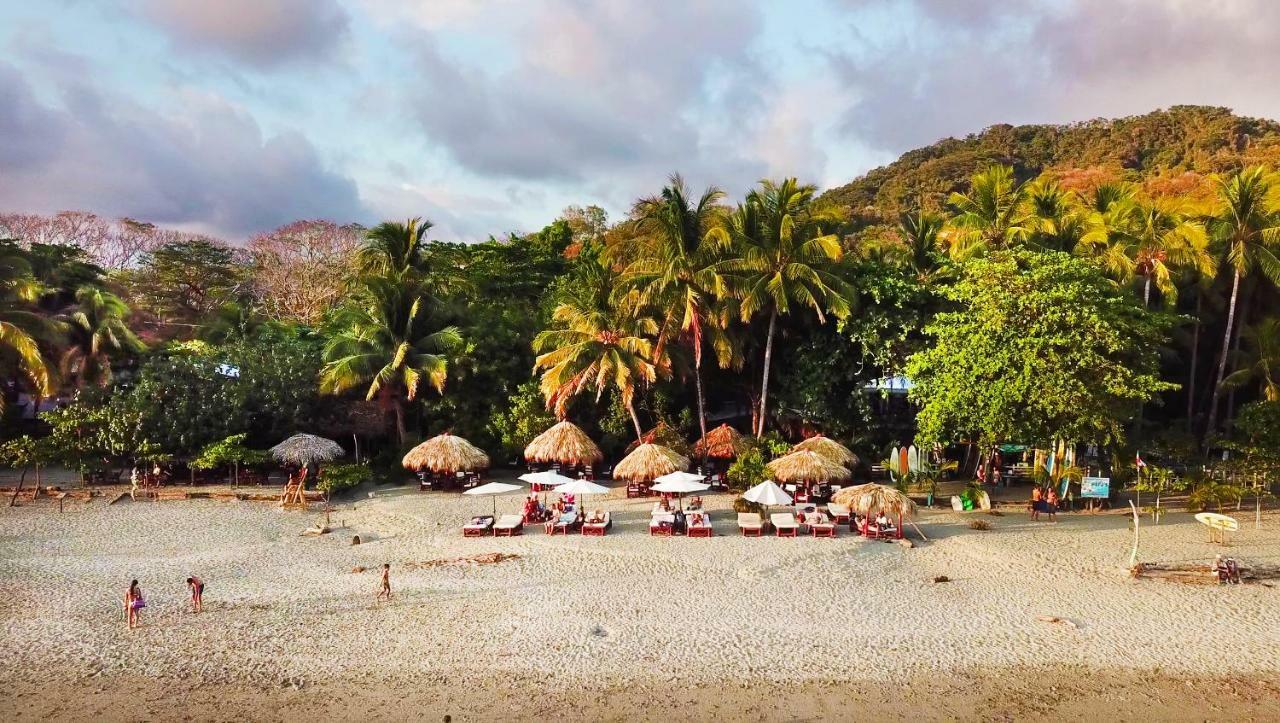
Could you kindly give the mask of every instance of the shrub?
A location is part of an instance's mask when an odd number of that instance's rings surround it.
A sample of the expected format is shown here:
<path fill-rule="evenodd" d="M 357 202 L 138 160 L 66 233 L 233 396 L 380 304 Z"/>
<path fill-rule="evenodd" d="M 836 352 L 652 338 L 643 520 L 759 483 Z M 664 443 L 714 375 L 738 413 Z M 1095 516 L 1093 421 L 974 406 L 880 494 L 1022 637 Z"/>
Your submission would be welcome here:
<path fill-rule="evenodd" d="M 983 519 L 975 519 L 970 521 L 968 525 L 970 529 L 981 531 L 988 531 L 992 529 L 991 523 Z"/>
<path fill-rule="evenodd" d="M 741 497 L 737 497 L 733 503 L 733 508 L 735 512 L 748 513 L 756 513 L 763 514 L 764 510 L 763 506 L 758 503 L 753 502 Z"/>
<path fill-rule="evenodd" d="M 766 480 L 768 475 L 765 465 L 765 461 L 760 451 L 756 449 L 748 449 L 737 458 L 727 471 L 726 477 L 730 487 L 736 490 L 744 490 L 754 486 Z"/>
<path fill-rule="evenodd" d="M 330 496 L 335 492 L 356 487 L 372 478 L 372 471 L 366 464 L 333 464 L 321 468 L 317 489 Z"/>

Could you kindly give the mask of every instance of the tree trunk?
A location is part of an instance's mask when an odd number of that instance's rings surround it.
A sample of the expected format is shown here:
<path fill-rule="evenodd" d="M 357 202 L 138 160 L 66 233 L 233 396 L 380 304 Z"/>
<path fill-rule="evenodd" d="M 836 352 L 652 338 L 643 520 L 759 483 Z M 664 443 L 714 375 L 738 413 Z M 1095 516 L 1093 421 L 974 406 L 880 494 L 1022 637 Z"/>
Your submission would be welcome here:
<path fill-rule="evenodd" d="M 762 437 L 766 421 L 767 407 L 767 399 L 773 341 L 778 313 L 775 305 L 771 312 L 766 341 L 762 387 L 756 434 L 757 438 Z"/>
<path fill-rule="evenodd" d="M 15 506 L 18 496 L 22 489 L 25 479 L 28 470 L 24 467 L 20 476 L 18 483 L 10 500 L 9 505 L 11 507 Z"/>
<path fill-rule="evenodd" d="M 1252 285 L 1246 283 L 1241 295 L 1239 309 L 1239 317 L 1234 325 L 1232 348 L 1230 360 L 1230 373 L 1234 373 L 1237 369 L 1237 362 L 1241 345 L 1242 330 L 1248 325 L 1253 297 L 1251 291 Z M 1224 431 L 1229 434 L 1233 426 L 1235 411 L 1235 388 L 1233 387 L 1227 392 L 1226 413 L 1223 419 Z"/>
<path fill-rule="evenodd" d="M 704 443 L 702 447 L 701 460 L 701 465 L 705 472 L 707 461 L 707 451 L 705 441 L 707 433 L 707 427 L 704 395 L 701 372 L 701 353 L 695 353 L 695 374 L 697 401 L 698 405 L 699 425 L 701 435 L 701 439 Z"/>
<path fill-rule="evenodd" d="M 1151 284 L 1151 278 L 1149 274 L 1145 275 L 1144 292 L 1144 308 L 1149 307 L 1149 303 Z"/>
<path fill-rule="evenodd" d="M 629 402 L 626 406 L 632 420 L 637 436 L 637 441 L 642 443 L 643 433 L 638 417 L 633 404 Z"/>
<path fill-rule="evenodd" d="M 396 427 L 400 447 L 405 445 L 407 437 L 407 433 L 405 424 L 403 402 L 398 399 L 394 399 L 393 405 Z"/>
<path fill-rule="evenodd" d="M 1188 384 L 1187 409 L 1187 433 L 1194 433 L 1194 422 L 1196 382 L 1198 361 L 1198 353 L 1203 297 L 1203 290 L 1197 293 L 1195 319 L 1191 349 L 1190 370 Z"/>
<path fill-rule="evenodd" d="M 1222 348 L 1214 383 L 1203 443 L 1204 450 L 1208 449 L 1216 426 L 1221 387 L 1225 374 L 1227 359 L 1232 340 L 1232 333 L 1240 282 L 1240 273 L 1237 268 L 1234 274 L 1227 321 Z"/>

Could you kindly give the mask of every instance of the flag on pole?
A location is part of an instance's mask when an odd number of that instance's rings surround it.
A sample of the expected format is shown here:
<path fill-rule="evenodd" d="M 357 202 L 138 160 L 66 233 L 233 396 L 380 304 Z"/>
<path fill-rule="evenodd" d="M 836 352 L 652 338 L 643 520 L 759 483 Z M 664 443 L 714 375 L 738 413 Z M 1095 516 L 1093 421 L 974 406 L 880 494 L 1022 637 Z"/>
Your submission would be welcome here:
<path fill-rule="evenodd" d="M 1146 463 L 1141 459 L 1140 452 L 1135 452 L 1135 460 L 1136 468 L 1141 469 L 1145 467 Z"/>

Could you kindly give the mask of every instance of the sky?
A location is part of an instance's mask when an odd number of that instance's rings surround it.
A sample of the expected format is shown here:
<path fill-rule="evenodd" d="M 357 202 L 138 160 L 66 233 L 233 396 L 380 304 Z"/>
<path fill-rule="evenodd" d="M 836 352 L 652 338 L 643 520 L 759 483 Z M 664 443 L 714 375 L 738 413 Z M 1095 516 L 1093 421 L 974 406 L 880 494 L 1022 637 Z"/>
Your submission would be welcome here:
<path fill-rule="evenodd" d="M 655 193 L 677 171 L 697 188 L 716 183 L 737 199 L 761 177 L 795 176 L 824 188 L 841 185 L 910 149 L 1000 123 L 1058 123 L 1135 114 L 1184 103 L 1228 106 L 1245 115 L 1280 118 L 1280 2 L 1262 0 L 1028 0 L 999 2 L 924 0 L 0 0 L 0 211 L 51 213 L 65 208 L 142 219 L 238 241 L 303 217 L 365 223 L 414 216 L 430 218 L 439 239 L 469 241 L 542 228 L 570 204 L 602 206 L 617 220 L 638 196 Z"/>

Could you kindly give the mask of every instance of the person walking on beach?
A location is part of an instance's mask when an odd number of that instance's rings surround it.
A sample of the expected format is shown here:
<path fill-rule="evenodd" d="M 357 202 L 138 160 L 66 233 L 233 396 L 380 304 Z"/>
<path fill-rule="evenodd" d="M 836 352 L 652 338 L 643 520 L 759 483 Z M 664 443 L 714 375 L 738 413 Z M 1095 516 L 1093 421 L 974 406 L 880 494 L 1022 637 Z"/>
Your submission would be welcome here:
<path fill-rule="evenodd" d="M 1041 506 L 1042 500 L 1042 489 L 1037 485 L 1033 487 L 1031 495 L 1031 518 L 1033 521 L 1037 521 Z"/>
<path fill-rule="evenodd" d="M 385 562 L 382 568 L 379 589 L 376 598 L 378 600 L 386 599 L 390 601 L 392 593 L 389 575 L 390 575 L 390 564 Z"/>
<path fill-rule="evenodd" d="M 131 630 L 139 625 L 139 612 L 145 605 L 145 600 L 137 579 L 133 579 L 126 593 L 124 603 L 128 626 Z"/>
<path fill-rule="evenodd" d="M 191 593 L 191 597 L 193 608 L 193 612 L 198 613 L 202 612 L 202 597 L 205 586 L 204 582 L 198 577 L 193 576 L 187 578 L 186 582 Z"/>
<path fill-rule="evenodd" d="M 1046 510 L 1049 516 L 1051 522 L 1056 522 L 1056 513 L 1059 501 L 1056 489 L 1050 488 L 1047 495 Z"/>

